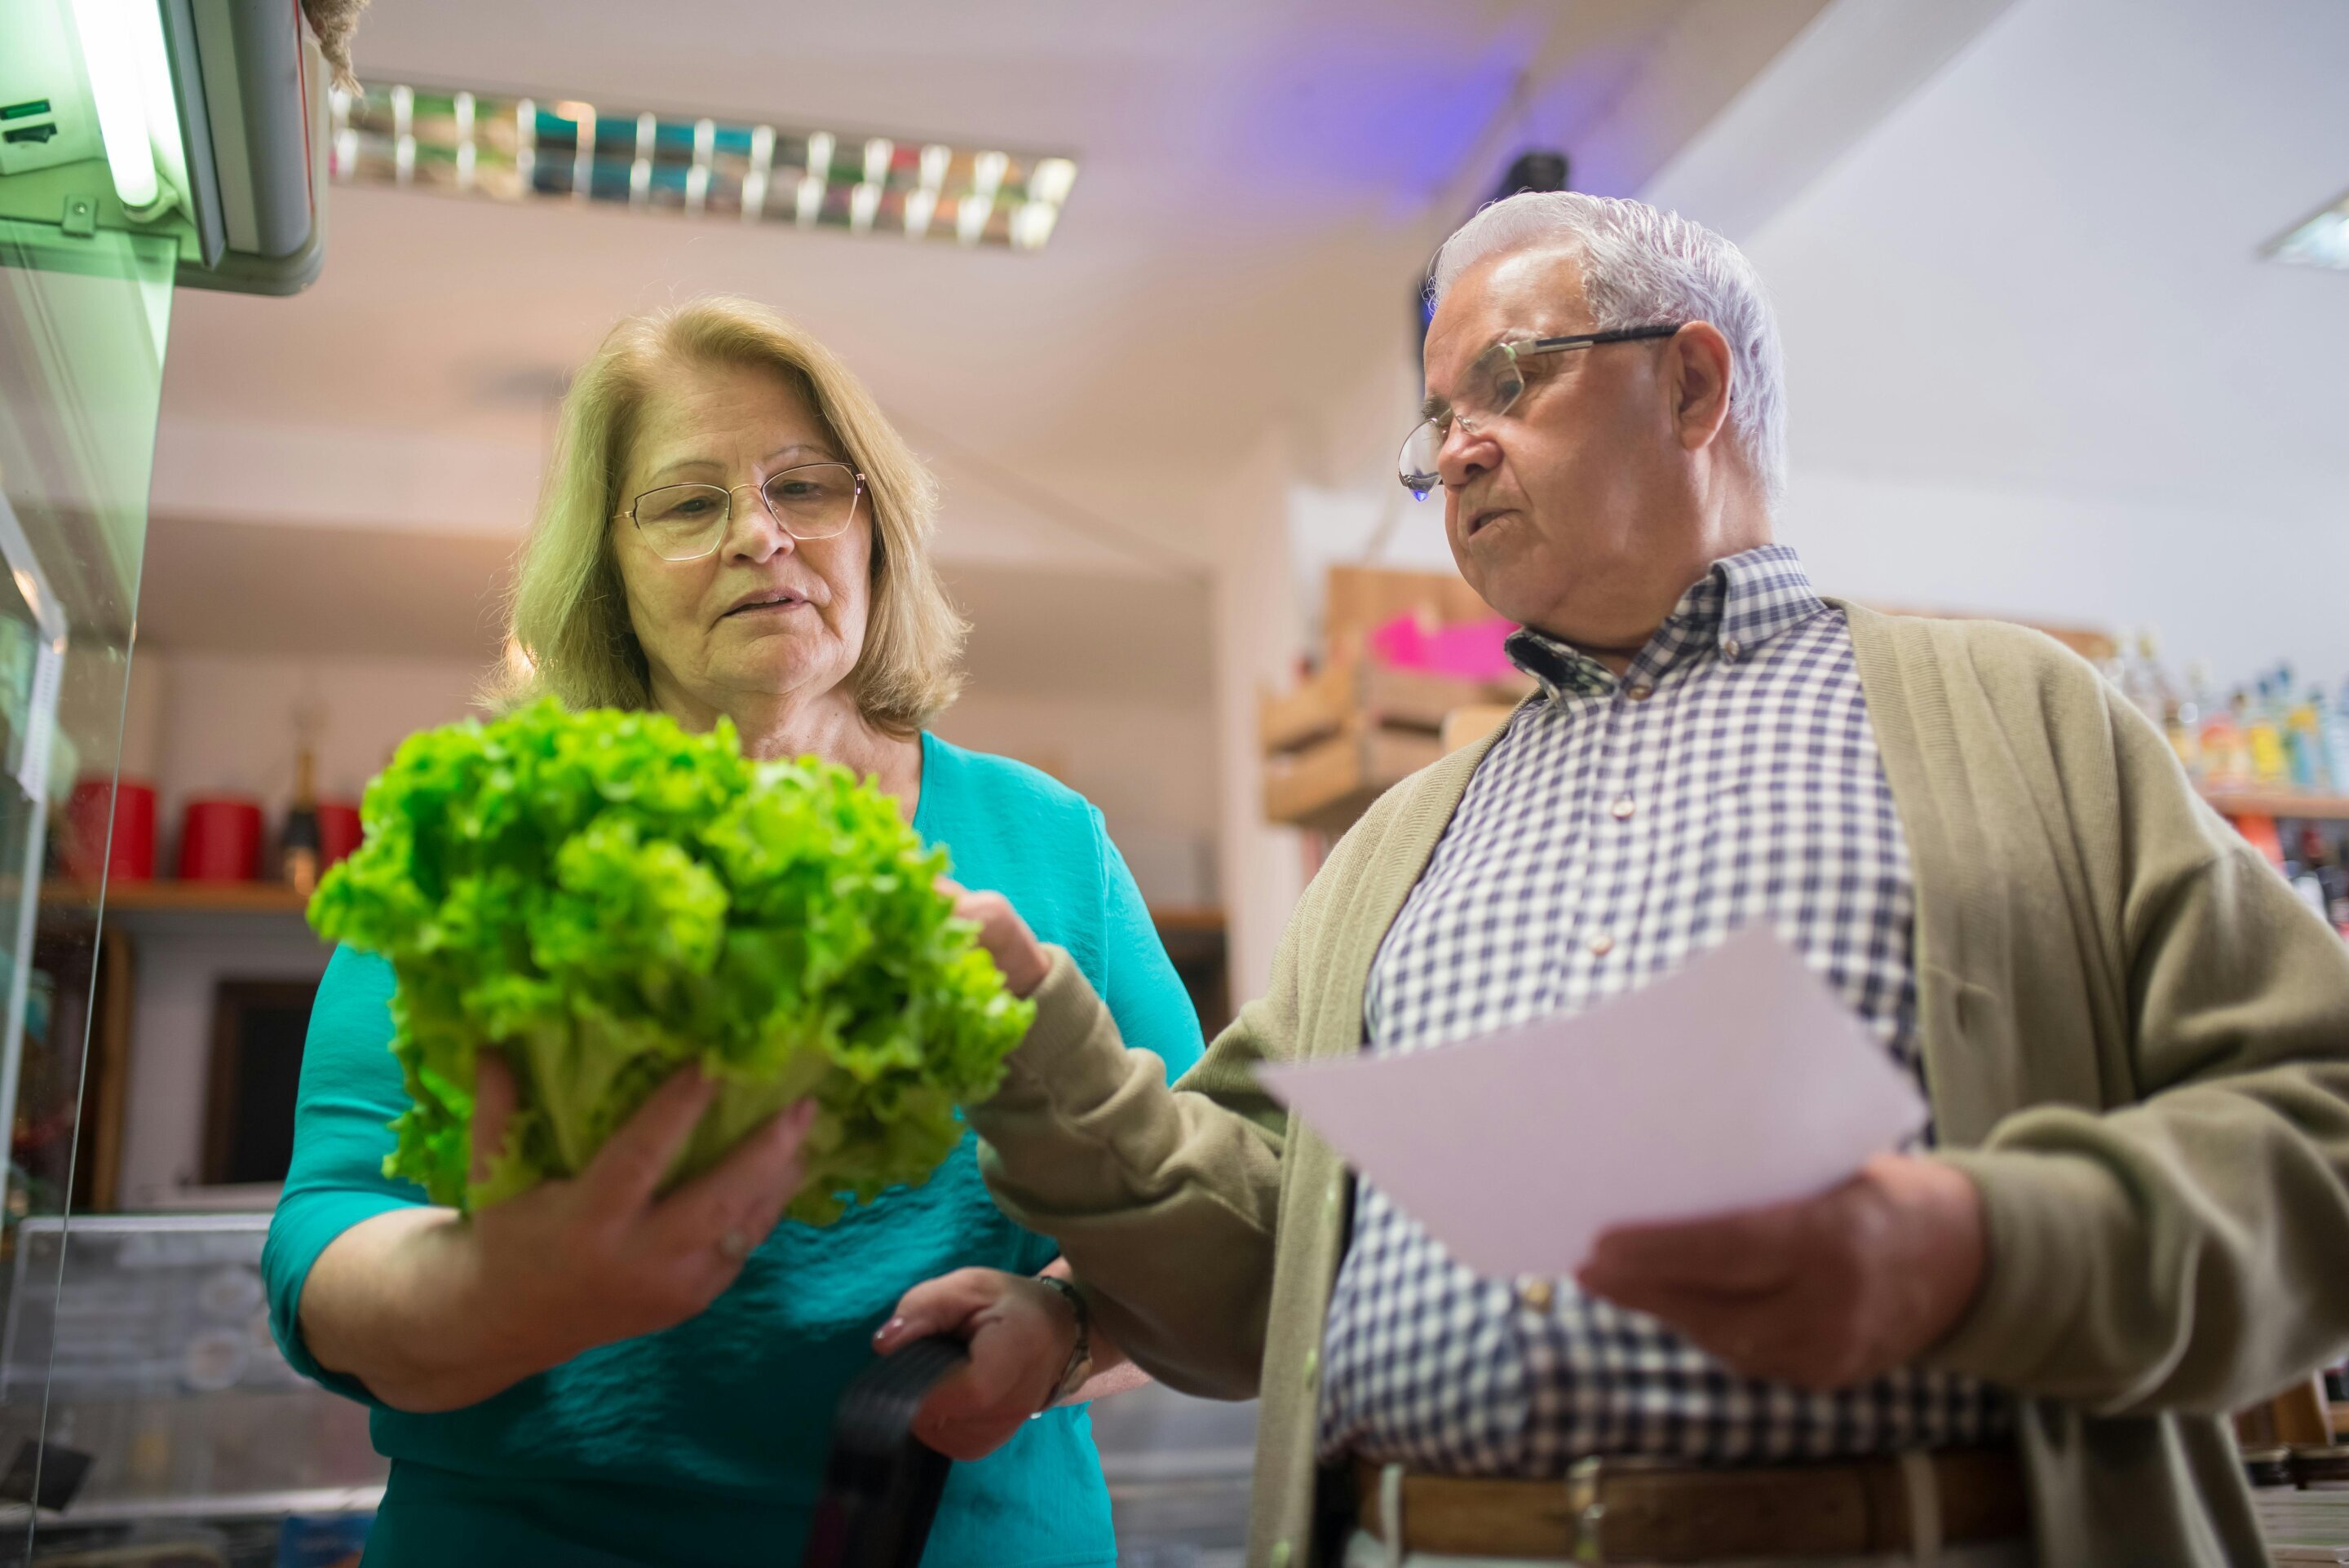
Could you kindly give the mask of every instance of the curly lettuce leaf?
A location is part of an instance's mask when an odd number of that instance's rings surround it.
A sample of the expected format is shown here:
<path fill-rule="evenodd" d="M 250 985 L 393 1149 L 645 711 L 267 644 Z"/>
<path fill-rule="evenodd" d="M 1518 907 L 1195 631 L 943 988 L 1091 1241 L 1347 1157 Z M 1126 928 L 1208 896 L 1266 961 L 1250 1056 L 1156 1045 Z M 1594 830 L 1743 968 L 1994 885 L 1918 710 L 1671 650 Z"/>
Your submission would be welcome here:
<path fill-rule="evenodd" d="M 565 711 L 550 700 L 490 723 L 466 722 L 411 737 L 366 793 L 364 845 L 323 879 L 309 913 L 320 935 L 386 956 L 398 977 L 392 1044 L 411 1103 L 398 1119 L 387 1174 L 417 1181 L 433 1202 L 463 1208 L 512 1196 L 545 1179 L 574 1175 L 669 1075 L 694 1063 L 720 1088 L 669 1175 L 673 1183 L 709 1169 L 767 1117 L 805 1097 L 820 1105 L 793 1218 L 819 1224 L 894 1186 L 926 1181 L 963 1134 L 957 1108 L 989 1095 L 1032 1017 L 934 884 L 947 860 L 910 830 L 894 800 L 832 764 L 746 761 L 730 725 L 696 736 L 659 714 Z M 495 1048 L 515 1070 L 521 1099 L 502 1157 L 471 1181 L 471 1116 L 476 1053 Z"/>

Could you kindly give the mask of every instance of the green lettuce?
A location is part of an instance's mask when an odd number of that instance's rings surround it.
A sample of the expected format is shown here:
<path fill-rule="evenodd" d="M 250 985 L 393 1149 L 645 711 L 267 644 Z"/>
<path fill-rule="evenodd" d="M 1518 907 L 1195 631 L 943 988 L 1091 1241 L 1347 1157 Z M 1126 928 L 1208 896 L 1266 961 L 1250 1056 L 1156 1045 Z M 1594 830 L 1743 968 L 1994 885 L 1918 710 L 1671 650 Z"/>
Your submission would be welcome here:
<path fill-rule="evenodd" d="M 817 759 L 765 764 L 744 759 L 730 725 L 691 735 L 663 715 L 604 710 L 572 713 L 547 700 L 489 723 L 469 721 L 410 737 L 365 793 L 363 847 L 324 877 L 308 912 L 320 936 L 386 956 L 397 975 L 393 1044 L 412 1104 L 398 1119 L 385 1173 L 421 1184 L 432 1202 L 467 1209 L 577 1171 L 664 1080 L 692 1063 L 720 1087 L 669 1176 L 671 1185 L 707 1169 L 771 1114 L 810 1096 L 819 1104 L 792 1218 L 821 1225 L 892 1186 L 926 1181 L 963 1134 L 957 1106 L 986 1098 L 1032 1017 L 935 882 L 947 864 L 944 850 L 924 845 L 889 796 Z M 470 1132 L 476 1052 L 495 1047 L 513 1068 L 521 1096 L 502 1159 L 473 1184 Z"/>

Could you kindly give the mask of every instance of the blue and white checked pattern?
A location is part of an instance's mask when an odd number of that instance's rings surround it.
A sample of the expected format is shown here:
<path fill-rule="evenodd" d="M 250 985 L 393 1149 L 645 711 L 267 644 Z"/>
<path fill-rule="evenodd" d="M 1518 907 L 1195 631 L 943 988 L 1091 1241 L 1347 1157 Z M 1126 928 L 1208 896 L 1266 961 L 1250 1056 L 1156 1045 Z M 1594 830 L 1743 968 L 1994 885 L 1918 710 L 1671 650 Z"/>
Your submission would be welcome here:
<path fill-rule="evenodd" d="M 1551 699 L 1522 709 L 1478 769 L 1427 868 L 1381 947 L 1364 999 L 1367 1049 L 1402 1053 L 1594 1006 L 1671 973 L 1749 923 L 1771 922 L 1905 1066 L 1918 1072 L 1912 943 L 1913 889 L 1907 847 L 1877 750 L 1843 614 L 1818 599 L 1793 551 L 1772 545 L 1725 560 L 1689 592 L 1620 680 L 1575 650 L 1529 631 L 1513 635 L 1509 651 Z M 1474 1275 L 1365 1180 L 1325 1331 L 1322 1449 L 1444 1473 L 1552 1477 L 1588 1454 L 1650 1454 L 1702 1462 L 1823 1458 L 1973 1443 L 2004 1431 L 2010 1419 L 2004 1398 L 1971 1379 L 1907 1369 L 1864 1387 L 1824 1396 L 1740 1377 L 1653 1319 L 1581 1295 L 1569 1281 L 1516 1282 Z"/>

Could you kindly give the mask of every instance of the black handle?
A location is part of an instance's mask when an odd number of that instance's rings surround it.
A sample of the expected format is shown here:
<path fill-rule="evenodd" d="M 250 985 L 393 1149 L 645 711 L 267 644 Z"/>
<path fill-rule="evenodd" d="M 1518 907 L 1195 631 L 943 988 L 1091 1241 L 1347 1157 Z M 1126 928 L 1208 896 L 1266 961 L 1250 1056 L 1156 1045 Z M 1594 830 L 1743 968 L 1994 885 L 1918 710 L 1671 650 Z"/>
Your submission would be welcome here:
<path fill-rule="evenodd" d="M 967 1346 L 959 1340 L 936 1336 L 912 1343 L 879 1361 L 848 1386 L 835 1415 L 833 1445 L 803 1561 L 803 1568 L 917 1568 L 952 1461 L 911 1436 L 911 1423 L 924 1398 L 940 1380 L 968 1359 Z"/>

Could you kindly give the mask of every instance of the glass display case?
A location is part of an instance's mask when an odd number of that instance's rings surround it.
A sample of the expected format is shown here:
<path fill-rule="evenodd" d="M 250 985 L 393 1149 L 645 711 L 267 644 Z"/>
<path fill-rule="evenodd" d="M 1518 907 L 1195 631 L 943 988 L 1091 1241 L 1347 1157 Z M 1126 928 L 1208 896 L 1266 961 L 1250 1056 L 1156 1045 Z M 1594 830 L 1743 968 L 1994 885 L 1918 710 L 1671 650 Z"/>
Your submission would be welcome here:
<path fill-rule="evenodd" d="M 383 1476 L 359 1407 L 300 1383 L 266 1337 L 257 1267 L 267 1216 L 91 1214 L 90 1099 L 104 1075 L 90 1072 L 92 992 L 120 956 L 109 951 L 102 875 L 131 648 L 178 244 L 169 237 L 101 228 L 88 233 L 0 216 L 0 1125 L 9 1129 L 8 1161 L 0 1175 L 0 1563 L 233 1565 L 353 1562 Z M 67 881 L 68 869 L 100 868 L 97 885 Z"/>

